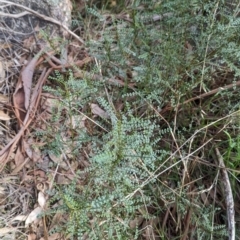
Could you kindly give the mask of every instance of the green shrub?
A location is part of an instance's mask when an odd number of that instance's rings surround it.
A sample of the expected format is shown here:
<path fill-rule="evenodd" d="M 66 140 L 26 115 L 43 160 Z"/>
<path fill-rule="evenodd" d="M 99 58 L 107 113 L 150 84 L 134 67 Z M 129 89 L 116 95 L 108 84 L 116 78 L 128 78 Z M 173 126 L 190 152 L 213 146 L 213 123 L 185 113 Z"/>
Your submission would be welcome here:
<path fill-rule="evenodd" d="M 213 237 L 225 237 L 227 223 L 224 210 L 210 197 L 210 190 L 206 190 L 208 201 L 203 201 L 200 197 L 194 198 L 190 192 L 203 196 L 202 189 L 208 189 L 212 184 L 217 185 L 218 169 L 212 167 L 214 156 L 212 149 L 215 144 L 219 145 L 217 139 L 227 140 L 221 134 L 229 119 L 227 115 L 239 109 L 239 105 L 236 101 L 237 95 L 234 87 L 203 99 L 197 99 L 185 105 L 184 101 L 219 87 L 236 82 L 239 76 L 239 19 L 235 1 L 184 1 L 176 0 L 159 2 L 138 0 L 117 9 L 118 14 L 108 14 L 109 9 L 99 11 L 93 4 L 86 7 L 85 20 L 89 28 L 85 30 L 89 38 L 87 45 L 91 55 L 96 59 L 97 66 L 93 66 L 92 75 L 100 76 L 99 81 L 90 77 L 75 80 L 70 72 L 67 78 L 58 74 L 51 80 L 58 83 L 58 89 L 45 88 L 62 98 L 51 124 L 62 122 L 61 127 L 49 129 L 46 138 L 51 142 L 45 150 L 57 154 L 71 148 L 73 161 L 80 161 L 84 149 L 88 149 L 88 153 L 90 166 L 76 172 L 77 177 L 73 183 L 64 187 L 56 187 L 56 194 L 52 201 L 61 200 L 63 205 L 55 211 L 62 211 L 69 214 L 69 221 L 62 228 L 65 233 L 71 235 L 73 239 L 107 239 L 139 239 L 147 234 L 143 223 L 132 227 L 131 223 L 142 217 L 144 223 L 151 225 L 153 234 L 164 239 L 180 239 L 185 235 L 200 239 L 213 239 Z M 67 120 L 80 113 L 79 108 L 91 124 L 91 133 L 85 129 L 67 124 Z M 89 104 L 96 103 L 106 112 L 108 117 L 93 117 Z M 68 140 L 63 140 L 62 132 L 71 132 Z M 189 212 L 193 212 L 187 227 L 185 220 Z M 236 134 L 231 126 L 228 133 L 234 138 Z M 89 29 L 99 33 L 89 37 Z M 163 219 L 169 214 L 167 224 Z M 84 177 L 84 184 L 78 184 Z"/>

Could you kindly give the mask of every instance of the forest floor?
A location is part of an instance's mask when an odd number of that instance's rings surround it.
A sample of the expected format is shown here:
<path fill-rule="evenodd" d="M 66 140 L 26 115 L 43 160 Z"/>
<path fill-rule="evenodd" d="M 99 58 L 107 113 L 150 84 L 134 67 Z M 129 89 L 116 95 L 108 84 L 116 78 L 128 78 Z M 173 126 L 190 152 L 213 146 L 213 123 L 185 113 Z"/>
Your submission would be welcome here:
<path fill-rule="evenodd" d="M 180 1 L 171 1 L 167 4 L 151 1 L 111 1 L 97 2 L 73 1 L 72 28 L 68 30 L 69 39 L 55 39 L 60 44 L 57 48 L 53 46 L 54 41 L 46 36 L 45 41 L 49 42 L 48 48 L 33 47 L 36 39 L 32 36 L 26 39 L 21 47 L 13 51 L 8 43 L 2 44 L 1 49 L 3 56 L 0 62 L 0 171 L 0 239 L 56 240 L 61 239 L 182 239 L 238 239 L 240 204 L 239 174 L 240 160 L 240 124 L 239 89 L 240 85 L 239 46 L 239 5 L 233 1 L 232 5 L 218 1 L 204 5 L 197 3 L 187 4 Z M 68 51 L 65 58 L 62 50 Z"/>

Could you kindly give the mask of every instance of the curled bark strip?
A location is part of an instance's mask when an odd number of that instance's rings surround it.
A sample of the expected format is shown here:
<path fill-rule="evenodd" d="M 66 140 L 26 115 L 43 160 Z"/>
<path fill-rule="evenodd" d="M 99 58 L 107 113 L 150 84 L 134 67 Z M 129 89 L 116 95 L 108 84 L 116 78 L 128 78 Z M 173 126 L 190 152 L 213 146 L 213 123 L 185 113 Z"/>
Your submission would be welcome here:
<path fill-rule="evenodd" d="M 219 165 L 221 168 L 223 180 L 225 195 L 226 204 L 227 208 L 228 228 L 229 237 L 227 238 L 230 240 L 235 240 L 235 218 L 234 205 L 234 201 L 231 186 L 226 168 L 222 157 L 217 147 L 215 149 L 219 163 Z"/>

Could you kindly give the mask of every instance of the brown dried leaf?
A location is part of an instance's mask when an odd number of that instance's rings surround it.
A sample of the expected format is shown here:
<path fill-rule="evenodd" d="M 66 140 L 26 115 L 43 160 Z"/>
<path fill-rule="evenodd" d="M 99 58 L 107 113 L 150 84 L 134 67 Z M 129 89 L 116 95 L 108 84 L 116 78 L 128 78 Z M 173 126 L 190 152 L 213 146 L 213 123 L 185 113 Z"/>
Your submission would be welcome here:
<path fill-rule="evenodd" d="M 38 179 L 37 177 L 38 182 L 45 182 L 46 178 L 46 173 L 42 170 L 35 170 L 34 173 L 34 175 L 38 177 Z"/>
<path fill-rule="evenodd" d="M 92 113 L 93 114 L 99 116 L 103 118 L 109 118 L 109 117 L 108 113 L 99 107 L 98 104 L 92 104 L 90 105 Z"/>
<path fill-rule="evenodd" d="M 62 154 L 59 156 L 57 156 L 51 153 L 49 153 L 49 156 L 52 161 L 57 164 L 59 164 L 59 166 L 65 170 L 68 170 L 68 165 L 64 162 L 63 158 L 63 154 Z"/>
<path fill-rule="evenodd" d="M 29 141 L 27 142 L 23 140 L 23 146 L 25 151 L 29 158 L 33 160 L 35 162 L 39 162 L 37 161 L 41 160 L 41 153 L 39 149 L 38 148 L 34 148 L 34 149 L 30 146 L 33 145 L 33 141 L 30 139 L 31 140 L 27 140 Z"/>
<path fill-rule="evenodd" d="M 135 219 L 130 221 L 129 224 L 130 228 L 132 229 L 136 229 L 136 227 L 139 227 L 143 221 L 144 219 L 145 218 L 138 216 L 140 217 L 135 218 Z"/>
<path fill-rule="evenodd" d="M 25 106 L 24 104 L 26 111 L 29 107 L 31 94 L 32 80 L 35 67 L 36 64 L 39 58 L 39 56 L 35 56 L 28 64 L 24 69 L 21 74 L 20 77 L 23 84 L 23 87 L 25 95 Z"/>
<path fill-rule="evenodd" d="M 21 164 L 15 165 L 17 166 L 13 169 L 12 174 L 16 174 L 20 171 L 21 171 L 23 167 L 27 164 L 30 159 L 29 158 L 25 158 L 23 162 Z"/>
<path fill-rule="evenodd" d="M 23 156 L 20 146 L 19 148 L 18 146 L 14 159 L 16 167 L 17 166 L 21 165 L 25 160 L 24 154 Z"/>
<path fill-rule="evenodd" d="M 26 115 L 26 111 L 28 110 L 30 102 L 31 94 L 32 80 L 35 67 L 36 64 L 39 58 L 39 55 L 37 55 L 28 63 L 22 71 L 18 80 L 18 81 L 15 92 L 13 95 L 13 101 L 15 109 L 15 112 L 16 116 L 21 124 L 24 120 Z"/>
<path fill-rule="evenodd" d="M 56 183 L 60 185 L 64 185 L 69 184 L 73 181 L 72 180 L 68 178 L 67 177 L 62 175 L 58 175 L 56 178 Z"/>
<path fill-rule="evenodd" d="M 24 120 L 26 115 L 25 102 L 25 96 L 23 88 L 21 79 L 19 78 L 15 91 L 13 95 L 13 106 L 14 104 L 16 118 L 18 119 L 19 123 L 23 123 Z"/>

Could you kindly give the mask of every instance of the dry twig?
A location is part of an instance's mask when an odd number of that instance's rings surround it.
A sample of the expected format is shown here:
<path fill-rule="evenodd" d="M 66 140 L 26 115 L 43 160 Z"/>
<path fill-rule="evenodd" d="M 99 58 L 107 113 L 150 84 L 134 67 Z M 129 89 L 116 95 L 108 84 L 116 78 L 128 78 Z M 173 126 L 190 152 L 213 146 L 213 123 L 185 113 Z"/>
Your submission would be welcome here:
<path fill-rule="evenodd" d="M 215 149 L 219 163 L 219 165 L 221 168 L 223 179 L 223 180 L 225 195 L 227 209 L 228 225 L 229 240 L 235 240 L 235 220 L 234 205 L 234 201 L 231 186 L 226 168 L 222 157 L 217 147 Z"/>
<path fill-rule="evenodd" d="M 187 100 L 182 103 L 184 104 L 194 101 L 198 99 L 201 99 L 205 97 L 210 96 L 222 91 L 230 89 L 235 87 L 239 87 L 240 85 L 240 80 L 236 82 L 222 87 L 219 87 L 208 92 L 201 94 L 200 95 Z"/>

